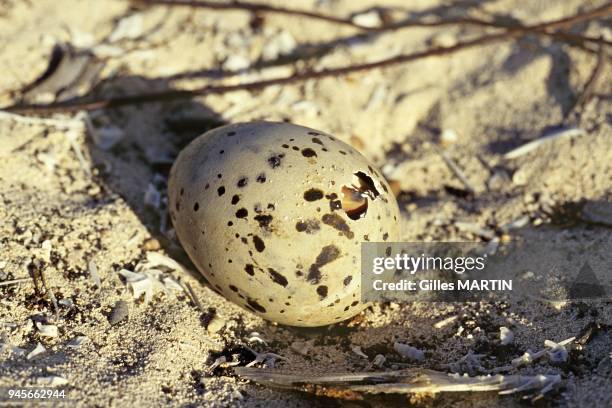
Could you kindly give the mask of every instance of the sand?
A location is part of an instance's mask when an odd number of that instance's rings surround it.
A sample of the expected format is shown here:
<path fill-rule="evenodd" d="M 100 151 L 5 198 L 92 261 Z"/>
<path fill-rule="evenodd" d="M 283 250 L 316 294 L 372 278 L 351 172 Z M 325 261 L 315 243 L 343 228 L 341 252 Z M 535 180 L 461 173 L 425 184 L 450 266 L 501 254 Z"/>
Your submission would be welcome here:
<path fill-rule="evenodd" d="M 173 158 L 192 138 L 217 125 L 259 119 L 288 121 L 328 132 L 360 149 L 395 184 L 402 213 L 402 240 L 481 241 L 481 236 L 457 227 L 457 221 L 492 230 L 527 216 L 524 226 L 505 234 L 504 239 L 558 240 L 564 244 L 610 240 L 610 216 L 597 225 L 553 215 L 567 203 L 585 202 L 598 208 L 612 203 L 612 145 L 609 98 L 612 72 L 607 65 L 597 83 L 594 97 L 576 112 L 571 108 L 594 67 L 596 56 L 550 39 L 531 37 L 369 72 L 184 101 L 147 104 L 89 113 L 96 128 L 119 135 L 111 148 L 92 135 L 74 115 L 54 115 L 50 121 L 0 116 L 0 282 L 43 273 L 47 289 L 36 290 L 32 279 L 0 287 L 0 387 L 19 388 L 36 384 L 37 378 L 62 377 L 70 400 L 66 406 L 324 406 L 341 403 L 295 392 L 273 390 L 236 378 L 230 368 L 207 370 L 220 355 L 241 354 L 243 366 L 254 358 L 245 347 L 280 354 L 275 369 L 312 373 L 368 370 L 377 353 L 386 357 L 385 369 L 405 365 L 446 371 L 469 352 L 480 354 L 484 371 L 503 366 L 526 351 L 543 349 L 545 340 L 559 341 L 595 331 L 563 364 L 544 360 L 509 372 L 527 375 L 560 374 L 564 384 L 544 397 L 544 404 L 567 406 L 612 406 L 611 381 L 599 369 L 612 352 L 610 301 L 560 303 L 378 304 L 348 322 L 325 328 L 297 329 L 268 322 L 226 301 L 205 285 L 173 236 L 164 214 L 165 178 Z M 114 95 L 175 88 L 189 89 L 216 81 L 222 70 L 247 68 L 243 74 L 223 79 L 227 85 L 289 74 L 295 71 L 370 61 L 478 35 L 482 27 L 418 28 L 356 39 L 352 28 L 287 16 L 266 14 L 261 27 L 254 26 L 246 12 L 131 7 L 127 1 L 0 1 L 0 106 L 8 105 L 46 69 L 54 44 L 65 43 L 92 50 L 103 63 L 97 93 Z M 383 1 L 385 7 L 411 11 L 415 16 L 506 15 L 528 23 L 558 18 L 602 2 L 501 0 L 463 6 L 432 0 L 405 1 Z M 150 253 L 166 255 L 185 266 L 162 268 L 163 276 L 192 289 L 197 302 L 181 287 L 157 285 L 149 301 L 135 298 L 120 270 L 134 270 Z M 458 393 L 411 400 L 418 406 L 515 406 L 521 397 Z M 559 139 L 510 161 L 502 157 L 508 151 L 564 126 L 580 128 L 583 136 Z M 290 6 L 313 8 L 344 17 L 371 8 L 378 1 L 298 1 Z M 410 344 L 426 353 L 422 362 L 405 361 L 392 349 L 395 341 Z M 440 147 L 460 167 L 476 192 L 471 197 L 438 153 Z M 584 35 L 610 35 L 601 22 L 578 25 Z M 499 346 L 499 327 L 510 327 L 515 337 L 511 346 Z M 369 400 L 370 406 L 402 405 L 405 397 Z M 57 337 L 43 337 L 36 322 L 58 326 Z M 310 58 L 277 56 L 294 51 L 299 55 L 318 46 L 318 56 Z M 49 95 L 34 93 L 30 101 L 48 102 Z M 27 359 L 39 342 L 46 351 Z M 451 322 L 437 329 L 434 323 L 456 316 Z M 360 346 L 368 360 L 354 353 L 353 346 Z M 267 344 L 250 339 L 255 331 Z M 87 82 L 75 93 L 89 92 Z"/>

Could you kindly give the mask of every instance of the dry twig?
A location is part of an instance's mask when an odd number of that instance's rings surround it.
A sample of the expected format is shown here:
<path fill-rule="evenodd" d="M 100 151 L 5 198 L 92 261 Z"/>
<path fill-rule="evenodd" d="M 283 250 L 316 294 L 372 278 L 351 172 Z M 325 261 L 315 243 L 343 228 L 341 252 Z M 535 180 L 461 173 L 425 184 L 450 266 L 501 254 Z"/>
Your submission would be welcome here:
<path fill-rule="evenodd" d="M 20 279 L 15 279 L 3 281 L 0 282 L 0 286 L 5 286 L 22 283 L 26 282 L 30 282 L 33 280 L 30 278 L 18 278 Z"/>
<path fill-rule="evenodd" d="M 605 58 L 605 51 L 603 46 L 600 46 L 599 48 L 597 60 L 593 69 L 579 96 L 576 98 L 575 102 L 572 107 L 568 112 L 567 117 L 573 112 L 584 107 L 589 100 L 593 97 L 593 93 L 595 88 L 595 84 L 603 71 L 604 62 Z"/>
<path fill-rule="evenodd" d="M 452 158 L 445 153 L 442 149 L 436 148 L 436 152 L 440 155 L 448 167 L 453 173 L 462 183 L 466 189 L 469 193 L 474 194 L 476 190 L 465 174 Z"/>
<path fill-rule="evenodd" d="M 433 21 L 414 20 L 410 18 L 393 23 L 374 27 L 361 25 L 350 19 L 346 19 L 322 13 L 298 9 L 293 9 L 252 2 L 238 2 L 222 3 L 206 1 L 182 0 L 135 0 L 135 2 L 150 5 L 159 5 L 176 7 L 204 8 L 224 11 L 233 10 L 239 10 L 257 13 L 272 13 L 304 17 L 329 23 L 338 24 L 373 33 L 378 33 L 416 27 L 439 27 L 451 25 L 472 25 L 503 29 L 509 29 L 524 28 L 525 26 L 515 23 L 487 21 L 475 18 L 457 18 Z M 555 32 L 547 31 L 548 27 L 539 28 L 534 26 L 530 30 L 534 34 L 552 37 L 582 45 L 586 43 L 598 43 L 604 45 L 612 45 L 612 43 L 600 38 L 595 38 L 567 32 Z M 609 14 L 612 10 L 612 4 L 608 4 L 591 11 L 601 13 L 591 18 L 595 18 Z M 574 24 L 583 20 L 574 21 L 566 19 L 569 24 Z"/>
<path fill-rule="evenodd" d="M 127 105 L 192 98 L 192 97 L 216 94 L 223 94 L 240 90 L 254 91 L 275 85 L 281 85 L 315 79 L 344 76 L 353 73 L 396 65 L 435 56 L 447 55 L 478 46 L 486 45 L 523 36 L 537 31 L 546 30 L 569 26 L 583 21 L 605 16 L 612 13 L 612 3 L 586 12 L 579 13 L 569 17 L 529 26 L 517 26 L 501 33 L 486 35 L 470 40 L 458 43 L 449 47 L 436 47 L 408 54 L 404 54 L 374 62 L 352 65 L 336 68 L 331 68 L 291 75 L 283 77 L 234 85 L 211 85 L 192 90 L 174 90 L 140 94 L 87 101 L 75 100 L 39 105 L 15 105 L 4 108 L 6 111 L 25 114 L 32 113 L 74 112 L 82 110 L 90 110 L 114 108 Z"/>

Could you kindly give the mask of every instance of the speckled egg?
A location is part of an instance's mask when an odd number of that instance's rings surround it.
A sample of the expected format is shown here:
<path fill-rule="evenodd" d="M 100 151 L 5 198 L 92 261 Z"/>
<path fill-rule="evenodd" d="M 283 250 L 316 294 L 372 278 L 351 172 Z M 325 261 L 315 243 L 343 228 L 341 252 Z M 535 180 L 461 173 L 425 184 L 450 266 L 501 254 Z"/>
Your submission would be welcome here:
<path fill-rule="evenodd" d="M 286 123 L 253 122 L 223 126 L 201 135 L 180 153 L 171 171 L 169 183 L 170 215 L 181 243 L 193 262 L 215 290 L 231 301 L 268 320 L 295 326 L 319 326 L 341 321 L 357 314 L 367 306 L 361 300 L 361 242 L 397 241 L 399 237 L 399 210 L 395 199 L 382 175 L 355 149 L 332 136 L 309 128 Z"/>

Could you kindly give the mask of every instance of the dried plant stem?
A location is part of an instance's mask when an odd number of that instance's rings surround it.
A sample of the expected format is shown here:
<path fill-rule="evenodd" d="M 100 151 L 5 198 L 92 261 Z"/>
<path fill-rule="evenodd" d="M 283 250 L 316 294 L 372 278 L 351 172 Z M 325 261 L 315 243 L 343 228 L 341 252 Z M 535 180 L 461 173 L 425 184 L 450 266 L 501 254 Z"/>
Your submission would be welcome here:
<path fill-rule="evenodd" d="M 458 43 L 449 47 L 436 47 L 413 53 L 401 55 L 373 62 L 319 70 L 277 78 L 233 85 L 211 85 L 192 90 L 175 90 L 147 93 L 87 101 L 75 100 L 43 105 L 17 105 L 4 108 L 6 111 L 23 114 L 34 113 L 73 112 L 84 110 L 106 109 L 135 104 L 184 99 L 200 96 L 216 94 L 223 94 L 240 90 L 252 91 L 275 85 L 281 85 L 314 79 L 344 76 L 353 73 L 391 66 L 405 63 L 430 57 L 446 55 L 471 48 L 513 39 L 530 33 L 534 30 L 547 30 L 602 16 L 610 12 L 612 4 L 607 7 L 602 7 L 561 19 L 529 26 L 519 26 L 500 33 L 486 35 L 470 40 Z"/>
<path fill-rule="evenodd" d="M 407 19 L 395 23 L 382 25 L 378 27 L 364 26 L 356 23 L 350 19 L 346 19 L 322 13 L 298 9 L 272 6 L 267 4 L 248 2 L 234 2 L 224 3 L 205 1 L 183 0 L 135 0 L 135 2 L 150 5 L 159 5 L 177 7 L 201 8 L 219 10 L 239 10 L 257 13 L 272 13 L 297 16 L 350 27 L 363 31 L 376 32 L 396 31 L 401 29 L 419 27 L 438 27 L 452 25 L 472 25 L 503 29 L 512 29 L 526 27 L 520 24 L 488 21 L 475 18 L 457 18 L 433 21 L 423 21 Z M 533 34 L 553 37 L 566 41 L 572 41 L 579 44 L 583 44 L 588 42 L 611 45 L 612 43 L 603 39 L 590 37 L 572 33 L 547 31 L 546 27 L 539 28 L 535 26 L 530 29 Z M 593 16 L 586 19 L 604 16 L 612 12 L 612 4 L 607 4 L 593 10 Z M 569 17 L 559 21 L 561 26 L 573 24 L 584 20 Z"/>
<path fill-rule="evenodd" d="M 591 73 L 580 94 L 576 99 L 575 103 L 569 111 L 567 117 L 571 113 L 579 109 L 582 109 L 587 102 L 592 98 L 596 83 L 601 75 L 603 71 L 604 62 L 605 58 L 605 52 L 602 46 L 600 46 L 599 51 L 597 55 L 597 60 Z"/>
<path fill-rule="evenodd" d="M 442 149 L 436 148 L 436 152 L 440 155 L 448 167 L 453 173 L 461 182 L 469 193 L 474 194 L 476 191 L 475 187 L 471 183 L 468 178 L 458 165 L 446 153 Z"/>
<path fill-rule="evenodd" d="M 5 286 L 22 283 L 29 282 L 33 281 L 32 280 L 31 278 L 18 278 L 20 279 L 16 279 L 3 281 L 0 282 L 0 286 Z"/>

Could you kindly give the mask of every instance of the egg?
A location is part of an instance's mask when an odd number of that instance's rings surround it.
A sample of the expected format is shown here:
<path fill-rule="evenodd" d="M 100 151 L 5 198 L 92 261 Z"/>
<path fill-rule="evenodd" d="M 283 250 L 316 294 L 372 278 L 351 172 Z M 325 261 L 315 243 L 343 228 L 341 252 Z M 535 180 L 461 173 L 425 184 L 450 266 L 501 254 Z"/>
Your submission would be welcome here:
<path fill-rule="evenodd" d="M 399 237 L 399 209 L 394 196 L 380 172 L 358 151 L 329 134 L 293 124 L 269 122 L 251 122 L 218 127 L 196 138 L 181 152 L 172 167 L 169 180 L 169 212 L 178 238 L 192 261 L 214 289 L 227 299 L 268 320 L 292 326 L 320 326 L 338 322 L 356 315 L 368 306 L 361 299 L 361 242 L 397 241 Z"/>

